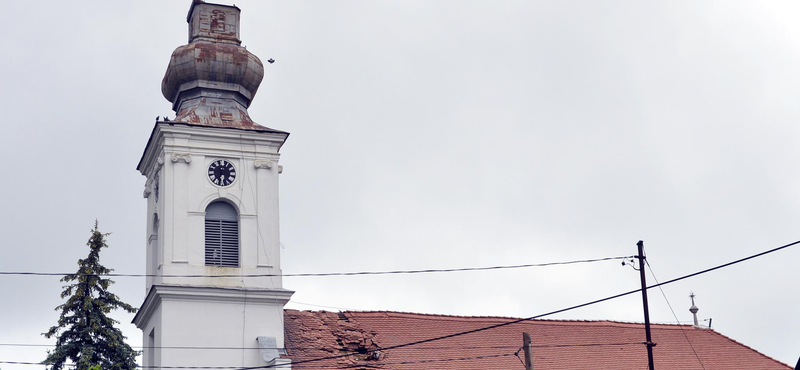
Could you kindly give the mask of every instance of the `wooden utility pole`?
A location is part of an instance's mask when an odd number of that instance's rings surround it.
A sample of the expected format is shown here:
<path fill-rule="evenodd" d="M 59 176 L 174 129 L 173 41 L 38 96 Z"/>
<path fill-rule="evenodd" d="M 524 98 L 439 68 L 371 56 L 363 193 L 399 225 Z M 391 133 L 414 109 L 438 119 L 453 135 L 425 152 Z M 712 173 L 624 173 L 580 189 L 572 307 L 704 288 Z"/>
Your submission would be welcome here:
<path fill-rule="evenodd" d="M 653 348 L 655 345 L 652 341 L 650 326 L 649 312 L 646 285 L 645 268 L 644 270 L 645 261 L 643 241 L 639 240 L 637 244 L 638 248 L 639 269 L 641 282 L 645 324 L 646 340 L 645 344 L 647 348 L 649 370 L 655 370 L 653 356 Z"/>
<path fill-rule="evenodd" d="M 533 370 L 532 352 L 531 341 L 530 335 L 526 332 L 523 332 L 523 347 L 525 359 L 525 370 Z"/>

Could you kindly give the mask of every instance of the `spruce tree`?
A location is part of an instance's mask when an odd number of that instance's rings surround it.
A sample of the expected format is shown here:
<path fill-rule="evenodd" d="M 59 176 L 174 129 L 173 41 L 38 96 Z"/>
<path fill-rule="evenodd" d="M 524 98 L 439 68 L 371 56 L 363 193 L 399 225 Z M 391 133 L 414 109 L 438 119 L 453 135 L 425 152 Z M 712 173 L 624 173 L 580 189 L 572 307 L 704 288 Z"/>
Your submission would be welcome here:
<path fill-rule="evenodd" d="M 68 283 L 61 294 L 61 298 L 67 298 L 65 303 L 55 308 L 60 312 L 58 323 L 43 334 L 46 338 L 57 337 L 55 350 L 49 351 L 43 363 L 50 366 L 50 370 L 62 370 L 69 359 L 75 364 L 77 370 L 89 370 L 90 367 L 99 365 L 103 370 L 117 369 L 122 370 L 131 370 L 137 367 L 135 357 L 139 354 L 124 342 L 125 338 L 120 330 L 113 325 L 119 323 L 106 315 L 112 310 L 120 308 L 130 313 L 137 312 L 135 308 L 119 300 L 117 296 L 107 290 L 114 281 L 101 277 L 113 271 L 99 264 L 99 251 L 107 246 L 105 240 L 107 234 L 99 232 L 97 221 L 87 244 L 91 250 L 87 258 L 78 260 L 79 269 L 76 273 L 64 276 L 60 281 Z"/>

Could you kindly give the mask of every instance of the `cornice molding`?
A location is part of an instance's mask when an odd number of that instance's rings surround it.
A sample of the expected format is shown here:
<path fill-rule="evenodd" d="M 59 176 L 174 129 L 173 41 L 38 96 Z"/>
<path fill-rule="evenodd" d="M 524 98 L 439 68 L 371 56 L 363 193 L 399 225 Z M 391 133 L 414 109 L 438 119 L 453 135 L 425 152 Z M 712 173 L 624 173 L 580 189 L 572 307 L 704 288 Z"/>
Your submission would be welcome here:
<path fill-rule="evenodd" d="M 192 286 L 164 285 L 152 285 L 145 300 L 131 322 L 142 330 L 161 303 L 165 301 L 179 301 L 240 303 L 283 306 L 289 301 L 294 292 L 286 289 L 250 289 Z"/>
<path fill-rule="evenodd" d="M 287 134 L 283 133 L 276 133 L 240 130 L 229 130 L 223 128 L 200 126 L 167 125 L 169 126 L 163 126 L 161 131 L 165 133 L 184 134 L 189 134 L 194 138 L 202 137 L 211 140 L 233 140 L 238 143 L 242 140 L 251 140 L 257 144 L 264 145 L 268 143 L 281 144 L 285 142 Z"/>
<path fill-rule="evenodd" d="M 239 150 L 255 156 L 267 155 L 278 156 L 281 147 L 285 142 L 290 133 L 279 131 L 257 131 L 190 125 L 177 122 L 157 122 L 154 126 L 139 162 L 136 168 L 146 176 L 157 156 L 162 149 L 168 146 L 174 148 L 181 147 L 164 143 L 165 136 L 171 136 L 183 134 L 188 135 L 194 140 L 205 141 L 211 143 L 221 143 L 239 147 L 244 143 L 245 146 L 256 146 L 255 150 Z M 204 148 L 193 148 L 192 151 L 199 150 Z M 210 150 L 216 147 L 212 146 L 206 149 Z"/>

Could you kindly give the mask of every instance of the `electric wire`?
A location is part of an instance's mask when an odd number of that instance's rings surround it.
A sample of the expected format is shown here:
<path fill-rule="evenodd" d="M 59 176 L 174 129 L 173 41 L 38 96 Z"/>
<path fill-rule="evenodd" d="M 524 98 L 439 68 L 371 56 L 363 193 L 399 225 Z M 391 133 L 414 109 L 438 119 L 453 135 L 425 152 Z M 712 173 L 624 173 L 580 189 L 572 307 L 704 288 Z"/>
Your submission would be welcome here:
<path fill-rule="evenodd" d="M 283 350 L 287 348 L 271 347 L 229 347 L 207 346 L 130 346 L 134 349 L 150 349 L 199 350 L 253 350 L 270 349 Z M 542 349 L 547 348 L 584 347 L 611 346 L 618 346 L 638 344 L 644 344 L 644 342 L 618 342 L 616 343 L 593 343 L 571 344 L 560 344 L 532 345 L 533 348 L 538 348 Z M 464 349 L 476 350 L 477 349 L 516 349 L 520 347 L 510 345 L 508 346 L 432 346 L 414 347 L 418 350 L 441 350 Z M 56 346 L 51 344 L 35 344 L 13 343 L 0 343 L 0 346 L 21 347 L 32 347 L 51 348 Z M 290 350 L 329 350 L 329 347 L 294 347 Z M 359 353 L 359 349 L 353 349 L 339 348 L 338 351 Z"/>
<path fill-rule="evenodd" d="M 261 240 L 261 249 L 263 252 L 266 259 L 267 265 L 272 265 L 269 258 L 269 254 L 266 248 L 266 242 L 261 231 L 261 223 L 257 223 L 256 232 L 257 237 Z M 244 328 L 246 324 L 247 292 L 245 289 L 243 308 L 243 314 L 242 331 L 243 335 L 242 340 L 243 347 L 245 344 Z M 244 178 L 247 179 L 249 189 L 252 197 L 256 200 L 256 204 L 260 204 L 258 194 L 254 189 L 249 175 L 246 172 Z M 241 134 L 239 136 L 242 153 L 245 153 L 244 140 Z M 253 147 L 252 158 L 258 158 L 258 155 L 255 144 Z M 279 309 L 276 313 L 278 321 L 283 320 L 282 313 Z M 277 286 L 272 276 L 269 277 L 270 284 L 273 288 Z M 245 286 L 245 280 L 242 276 L 241 281 L 242 285 Z M 241 210 L 242 204 L 241 200 L 237 198 Z M 242 354 L 242 360 L 244 363 L 244 351 Z M 243 183 L 240 183 L 240 190 L 243 186 Z M 275 294 L 275 299 L 278 299 L 277 294 Z"/>
<path fill-rule="evenodd" d="M 409 342 L 402 344 L 390 346 L 378 349 L 382 351 L 413 346 L 475 333 L 511 325 L 577 309 L 600 303 L 622 297 L 640 292 L 642 289 L 636 289 L 603 298 L 525 318 L 518 319 L 474 329 L 426 339 Z M 643 289 L 649 289 L 670 284 L 714 271 L 737 264 L 772 253 L 800 244 L 800 240 L 719 265 L 648 286 Z M 346 357 L 352 354 L 343 354 L 309 359 L 300 361 L 293 361 L 290 366 L 302 365 L 302 364 Z M 234 368 L 237 370 L 249 370 L 281 367 L 284 365 L 277 364 L 275 365 L 269 365 L 250 367 L 244 367 Z M 28 364 L 33 365 L 41 365 L 41 363 L 28 363 L 0 361 L 0 363 Z M 201 369 L 204 367 L 182 367 L 189 369 Z"/>
<path fill-rule="evenodd" d="M 520 351 L 524 350 L 523 349 L 521 346 L 514 354 L 518 359 L 523 366 L 526 366 L 525 362 L 522 359 L 519 355 Z"/>
<path fill-rule="evenodd" d="M 641 292 L 642 288 L 629 291 L 599 299 L 542 314 L 475 329 L 454 333 L 447 335 L 430 338 L 382 348 L 381 350 L 387 350 L 412 346 L 470 334 L 484 331 L 514 324 L 560 313 L 596 304 L 636 293 Z M 794 242 L 759 253 L 713 267 L 692 273 L 660 283 L 643 288 L 650 289 L 690 278 L 743 262 L 772 253 L 800 244 L 800 240 Z M 300 364 L 339 358 L 350 355 L 335 355 L 293 362 L 293 364 Z M 236 370 L 249 370 L 271 368 L 275 368 L 280 365 L 266 365 L 262 366 L 240 368 Z"/>
<path fill-rule="evenodd" d="M 606 257 L 602 258 L 578 260 L 532 264 L 509 265 L 440 269 L 397 270 L 381 271 L 332 272 L 324 273 L 304 273 L 282 274 L 222 274 L 218 275 L 188 274 L 184 275 L 176 274 L 123 274 L 119 273 L 99 274 L 62 273 L 50 272 L 6 271 L 0 271 L 0 275 L 48 276 L 62 276 L 66 275 L 77 276 L 97 276 L 120 277 L 159 277 L 182 278 L 232 278 L 255 277 L 316 277 L 339 276 L 382 275 L 407 274 L 438 273 L 497 270 L 554 266 L 597 262 L 630 258 L 629 256 L 624 256 L 620 257 Z"/>
<path fill-rule="evenodd" d="M 504 353 L 500 354 L 484 355 L 477 356 L 444 358 L 440 359 L 418 360 L 410 361 L 384 362 L 376 363 L 376 365 L 401 365 L 420 364 L 475 360 L 490 359 L 514 356 L 514 353 Z M 237 369 L 237 366 L 138 366 L 138 368 L 147 369 L 232 369 Z M 0 361 L 0 364 L 29 365 L 37 365 L 46 366 L 45 364 L 33 362 L 15 361 Z M 292 364 L 293 367 L 307 369 L 315 368 L 326 369 L 330 369 L 330 366 L 314 365 L 298 365 Z M 351 365 L 355 368 L 362 368 L 365 364 Z M 75 365 L 66 365 L 69 367 Z"/>
<path fill-rule="evenodd" d="M 680 325 L 680 322 L 665 293 L 661 286 L 659 286 L 659 289 L 675 319 L 680 329 L 702 369 L 705 370 L 704 364 L 703 363 L 692 344 L 682 325 Z M 654 280 L 658 283 L 658 280 L 655 275 L 648 261 L 645 259 L 644 261 Z"/>
<path fill-rule="evenodd" d="M 384 362 L 376 363 L 376 365 L 403 365 L 412 364 L 435 363 L 459 361 L 464 361 L 480 359 L 488 359 L 514 356 L 514 353 L 505 353 L 503 354 L 481 355 L 477 356 L 459 357 L 440 359 L 433 359 L 395 362 Z M 138 366 L 138 368 L 149 369 L 235 369 L 240 368 L 237 366 Z M 47 366 L 45 364 L 32 362 L 10 361 L 0 361 L 0 364 L 33 365 Z M 313 365 L 301 365 L 291 364 L 291 366 L 298 368 L 324 368 L 329 369 L 329 366 Z M 352 367 L 360 368 L 366 364 L 357 364 Z"/>
<path fill-rule="evenodd" d="M 513 356 L 513 353 L 508 353 L 506 354 L 499 354 L 463 357 L 439 359 L 417 360 L 412 361 L 390 362 L 381 362 L 380 365 L 399 365 L 429 363 L 443 362 L 462 361 L 481 359 L 495 358 Z M 149 369 L 234 369 L 240 368 L 237 366 L 138 366 L 138 368 Z M 33 365 L 39 365 L 46 366 L 46 364 L 32 362 L 10 361 L 0 361 L 0 364 Z M 291 364 L 291 366 L 298 368 L 330 368 L 329 366 L 313 365 L 301 365 Z M 363 363 L 358 365 L 354 365 L 353 367 L 360 367 L 365 365 Z M 70 367 L 74 365 L 66 365 Z"/>
<path fill-rule="evenodd" d="M 391 362 L 383 363 L 380 365 L 400 365 L 420 363 L 453 362 L 451 361 L 463 361 L 481 359 L 496 358 L 513 356 L 513 353 L 506 353 L 502 354 L 486 355 L 465 357 L 451 358 L 441 359 L 421 360 L 411 361 Z"/>
<path fill-rule="evenodd" d="M 506 353 L 502 354 L 498 354 L 462 357 L 439 359 L 418 360 L 393 362 L 380 362 L 375 364 L 375 366 L 404 365 L 413 364 L 440 363 L 445 362 L 464 361 L 484 359 L 491 359 L 514 356 L 514 353 Z M 299 365 L 299 366 L 292 364 L 292 368 L 309 368 L 330 369 L 330 366 L 314 365 Z M 367 367 L 369 364 L 355 364 L 348 366 L 353 368 L 360 369 Z M 289 364 L 285 365 L 289 367 Z"/>

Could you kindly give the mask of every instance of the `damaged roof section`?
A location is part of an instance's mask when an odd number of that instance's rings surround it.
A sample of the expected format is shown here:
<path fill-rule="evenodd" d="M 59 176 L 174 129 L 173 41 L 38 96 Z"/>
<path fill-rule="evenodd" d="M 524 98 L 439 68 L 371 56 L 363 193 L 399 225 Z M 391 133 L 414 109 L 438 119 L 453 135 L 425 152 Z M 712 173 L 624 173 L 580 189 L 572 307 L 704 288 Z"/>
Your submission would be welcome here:
<path fill-rule="evenodd" d="M 286 349 L 289 356 L 295 361 L 306 359 L 345 355 L 344 357 L 328 360 L 323 363 L 315 363 L 314 366 L 331 366 L 335 369 L 348 368 L 358 369 L 362 366 L 373 369 L 382 369 L 383 357 L 380 350 L 381 346 L 374 331 L 368 330 L 355 320 L 351 320 L 352 314 L 345 312 L 336 313 L 323 311 L 317 312 L 285 310 L 284 326 L 287 338 L 291 337 L 291 342 L 286 341 Z"/>
<path fill-rule="evenodd" d="M 503 317 L 469 317 L 390 312 L 338 312 L 285 310 L 285 340 L 288 354 L 294 363 L 343 354 L 347 357 L 297 364 L 297 368 L 333 369 L 452 370 L 480 369 L 491 370 L 519 369 L 523 367 L 515 355 L 522 345 L 522 332 L 528 332 L 532 338 L 534 367 L 538 370 L 561 370 L 590 369 L 623 370 L 647 368 L 647 354 L 643 324 L 605 321 L 532 320 L 506 325 L 492 329 L 399 348 L 395 346 L 511 322 L 518 319 Z M 652 329 L 653 340 L 658 344 L 654 351 L 656 368 L 678 370 L 731 369 L 790 370 L 789 366 L 764 355 L 713 330 L 686 325 L 653 324 Z"/>

